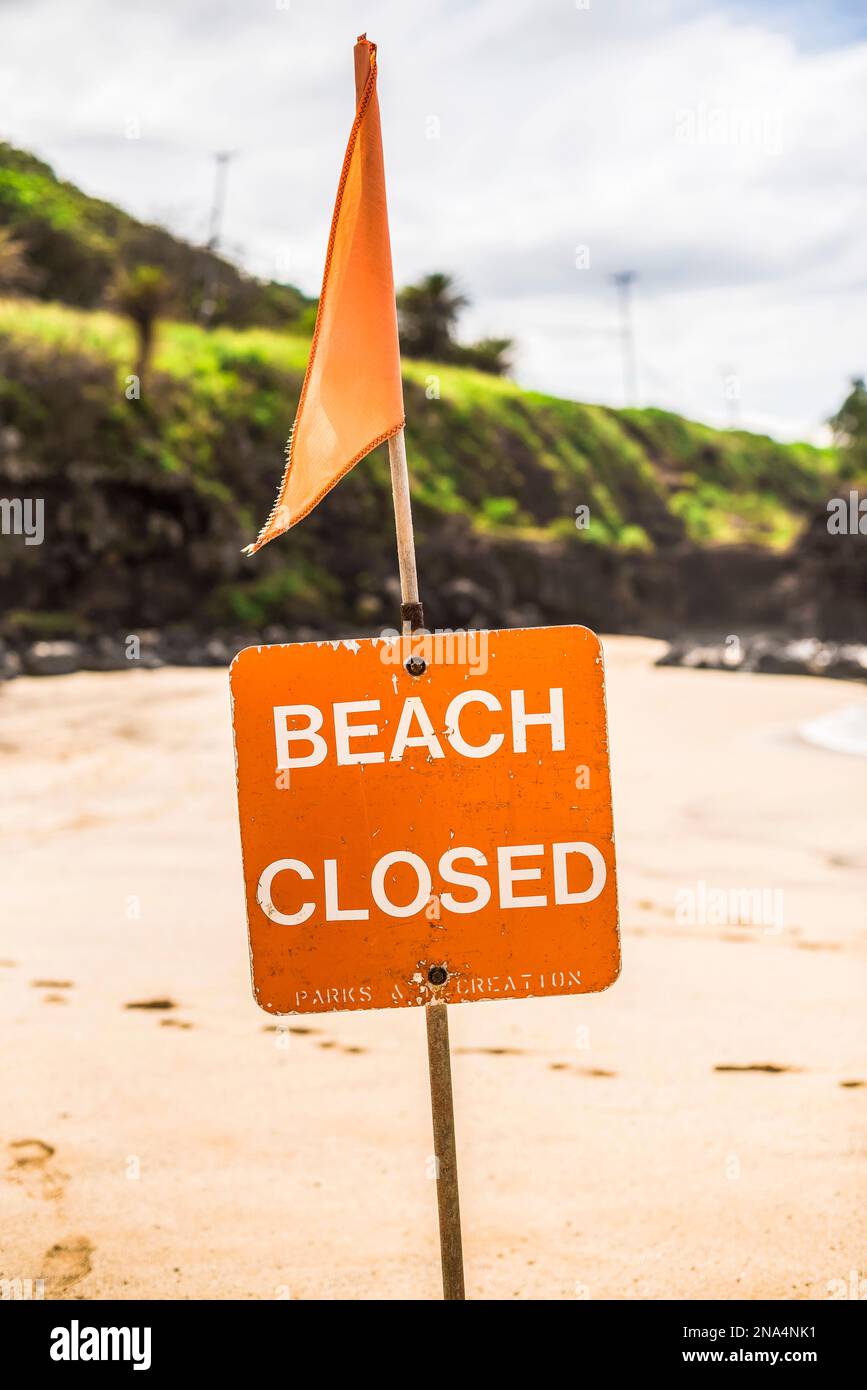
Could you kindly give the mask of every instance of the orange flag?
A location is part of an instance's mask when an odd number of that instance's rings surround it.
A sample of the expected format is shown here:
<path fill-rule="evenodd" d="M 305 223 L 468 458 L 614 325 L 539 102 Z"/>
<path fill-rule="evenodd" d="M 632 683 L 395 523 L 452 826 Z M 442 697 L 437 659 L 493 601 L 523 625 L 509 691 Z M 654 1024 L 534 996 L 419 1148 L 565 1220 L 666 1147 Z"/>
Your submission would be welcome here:
<path fill-rule="evenodd" d="M 376 88 L 376 46 L 361 35 L 355 47 L 356 114 L 345 155 L 332 222 L 315 330 L 296 417 L 287 448 L 287 461 L 274 507 L 255 542 L 243 552 L 250 555 L 305 517 L 344 474 L 376 447 L 402 429 L 404 417 L 395 298 L 388 224 L 379 109 Z"/>

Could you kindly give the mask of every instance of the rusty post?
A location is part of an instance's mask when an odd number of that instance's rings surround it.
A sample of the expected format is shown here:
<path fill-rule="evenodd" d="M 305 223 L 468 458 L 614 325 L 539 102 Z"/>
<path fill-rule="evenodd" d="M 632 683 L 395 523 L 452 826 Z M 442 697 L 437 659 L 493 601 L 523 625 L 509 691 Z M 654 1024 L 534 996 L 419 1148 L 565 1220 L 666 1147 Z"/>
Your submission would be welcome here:
<path fill-rule="evenodd" d="M 426 1005 L 427 1038 L 435 1157 L 443 1290 L 444 1300 L 465 1300 L 459 1197 L 447 1009 L 446 1002 L 438 1000 Z"/>

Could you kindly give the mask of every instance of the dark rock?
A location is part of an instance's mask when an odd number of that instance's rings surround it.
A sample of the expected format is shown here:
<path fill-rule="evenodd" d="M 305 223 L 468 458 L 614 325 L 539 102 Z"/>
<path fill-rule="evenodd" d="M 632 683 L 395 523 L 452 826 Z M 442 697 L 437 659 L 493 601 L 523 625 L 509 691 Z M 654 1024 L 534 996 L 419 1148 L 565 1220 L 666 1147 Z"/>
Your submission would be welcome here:
<path fill-rule="evenodd" d="M 68 674 L 82 668 L 83 649 L 79 642 L 67 641 L 38 641 L 28 646 L 23 655 L 23 663 L 24 672 L 29 675 L 57 675 Z"/>
<path fill-rule="evenodd" d="M 737 638 L 722 642 L 697 644 L 688 640 L 675 641 L 657 662 L 657 666 L 679 666 L 688 668 L 819 676 L 840 679 L 867 681 L 867 645 L 824 643 L 815 638 L 794 639 L 764 634 L 758 634 L 742 640 Z"/>
<path fill-rule="evenodd" d="M 481 628 L 499 625 L 496 616 L 498 605 L 494 596 L 475 580 L 463 577 L 448 580 L 439 591 L 440 601 L 446 606 L 451 618 L 451 622 L 442 625 L 477 628 Z M 431 626 L 429 620 L 426 625 Z"/>
<path fill-rule="evenodd" d="M 106 671 L 123 670 L 136 664 L 128 658 L 126 638 L 121 637 L 112 637 L 101 634 L 83 645 L 81 663 L 83 669 L 91 671 Z"/>
<path fill-rule="evenodd" d="M 21 674 L 22 662 L 19 653 L 9 647 L 4 643 L 0 642 L 0 681 L 12 679 Z"/>
<path fill-rule="evenodd" d="M 544 625 L 545 620 L 539 608 L 531 603 L 526 605 L 507 609 L 502 622 L 502 626 L 508 628 L 529 628 Z"/>
<path fill-rule="evenodd" d="M 203 665 L 214 666 L 228 666 L 232 659 L 234 653 L 230 651 L 228 644 L 222 638 L 212 638 L 205 644 Z"/>

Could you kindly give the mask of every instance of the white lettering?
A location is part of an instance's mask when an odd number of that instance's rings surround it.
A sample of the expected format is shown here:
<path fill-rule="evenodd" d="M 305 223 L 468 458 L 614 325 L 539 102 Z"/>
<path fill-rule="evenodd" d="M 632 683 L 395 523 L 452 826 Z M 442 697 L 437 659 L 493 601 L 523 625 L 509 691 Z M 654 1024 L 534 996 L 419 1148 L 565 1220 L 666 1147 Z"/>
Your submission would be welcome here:
<path fill-rule="evenodd" d="M 371 737 L 379 733 L 377 724 L 367 724 L 351 727 L 348 723 L 348 716 L 353 713 L 361 713 L 380 709 L 380 703 L 377 699 L 367 701 L 341 702 L 333 704 L 333 712 L 337 758 L 339 764 L 345 765 L 384 762 L 384 753 L 380 750 L 370 750 L 366 752 L 352 752 L 350 748 L 350 738 Z"/>
<path fill-rule="evenodd" d="M 426 710 L 420 698 L 415 696 L 406 698 L 390 755 L 389 761 L 401 761 L 406 747 L 427 746 L 432 758 L 441 758 L 445 756 Z M 414 717 L 423 733 L 411 736 L 408 731 Z"/>
<path fill-rule="evenodd" d="M 297 913 L 291 915 L 283 914 L 274 906 L 271 895 L 273 881 L 277 874 L 286 871 L 295 871 L 303 880 L 312 880 L 314 876 L 313 871 L 301 861 L 289 858 L 275 860 L 261 874 L 257 887 L 257 901 L 262 910 L 269 919 L 281 925 L 297 925 L 307 920 L 314 912 L 314 904 L 310 902 L 304 903 Z"/>
<path fill-rule="evenodd" d="M 315 706 L 302 704 L 293 706 L 278 706 L 273 709 L 276 746 L 277 770 L 315 766 L 324 760 L 328 751 L 325 739 L 317 732 L 323 725 L 323 713 Z M 289 752 L 289 743 L 296 740 L 309 741 L 312 751 L 307 756 L 292 758 Z M 287 720 L 295 716 L 306 718 L 308 723 L 306 728 L 289 730 Z"/>
<path fill-rule="evenodd" d="M 326 920 L 332 921 L 343 920 L 367 920 L 370 912 L 366 909 L 343 909 L 339 908 L 337 872 L 337 859 L 326 859 L 324 865 Z"/>
<path fill-rule="evenodd" d="M 553 751 L 562 751 L 565 747 L 565 733 L 563 692 L 562 688 L 549 688 L 550 708 L 548 712 L 530 715 L 526 711 L 524 690 L 512 690 L 511 701 L 513 732 L 513 748 L 516 753 L 525 753 L 527 749 L 527 726 L 549 724 L 551 728 L 551 747 Z"/>
<path fill-rule="evenodd" d="M 592 901 L 599 896 L 606 882 L 607 872 L 605 861 L 597 847 L 587 842 L 555 843 L 552 848 L 554 869 L 555 903 L 559 905 L 573 905 Z M 570 892 L 568 886 L 568 871 L 567 856 L 574 853 L 583 854 L 590 862 L 592 869 L 592 879 L 589 888 L 581 892 Z"/>
<path fill-rule="evenodd" d="M 502 908 L 535 907 L 544 907 L 547 903 L 546 895 L 539 895 L 516 898 L 513 892 L 513 883 L 520 881 L 537 880 L 541 878 L 541 867 L 523 868 L 515 868 L 512 863 L 513 858 L 544 854 L 544 845 L 520 845 L 514 846 L 499 847 L 497 851 L 499 880 L 500 904 Z"/>
<path fill-rule="evenodd" d="M 492 734 L 484 744 L 474 745 L 467 743 L 460 732 L 459 717 L 462 710 L 470 703 L 479 703 L 491 711 L 501 711 L 502 706 L 495 696 L 483 690 L 465 691 L 453 698 L 447 708 L 445 716 L 446 734 L 449 743 L 456 751 L 466 757 L 481 758 L 489 756 L 498 750 L 504 741 L 503 733 Z"/>
<path fill-rule="evenodd" d="M 372 896 L 377 907 L 388 915 L 397 918 L 404 918 L 412 916 L 421 910 L 427 903 L 430 897 L 432 884 L 430 872 L 424 861 L 417 855 L 408 851 L 396 851 L 381 857 L 374 868 L 371 881 Z M 388 870 L 397 863 L 407 863 L 415 872 L 418 880 L 417 891 L 410 903 L 405 906 L 398 906 L 392 903 L 385 892 L 385 877 Z"/>
<path fill-rule="evenodd" d="M 469 900 L 459 901 L 449 892 L 442 893 L 440 899 L 442 905 L 449 911 L 459 914 L 464 914 L 479 911 L 487 905 L 491 897 L 491 886 L 482 876 L 458 870 L 453 867 L 456 859 L 468 859 L 478 867 L 487 866 L 487 859 L 481 851 L 472 847 L 463 846 L 453 848 L 442 855 L 439 861 L 439 874 L 447 882 L 457 886 L 475 888 L 475 896 Z"/>

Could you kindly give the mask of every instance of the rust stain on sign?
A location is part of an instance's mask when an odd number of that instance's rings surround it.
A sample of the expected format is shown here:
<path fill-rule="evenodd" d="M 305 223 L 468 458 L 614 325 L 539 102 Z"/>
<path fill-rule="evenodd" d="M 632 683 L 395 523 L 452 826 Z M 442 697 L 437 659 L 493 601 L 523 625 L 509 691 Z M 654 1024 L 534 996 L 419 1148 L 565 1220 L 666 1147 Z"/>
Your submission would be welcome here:
<path fill-rule="evenodd" d="M 231 670 L 240 821 L 254 994 L 261 1007 L 276 1014 L 421 1005 L 435 996 L 452 1002 L 592 992 L 612 984 L 620 967 L 613 831 L 602 656 L 598 637 L 581 626 L 470 633 L 471 643 L 413 639 L 427 660 L 421 675 L 407 672 L 401 640 L 373 639 L 249 648 L 237 655 Z"/>

